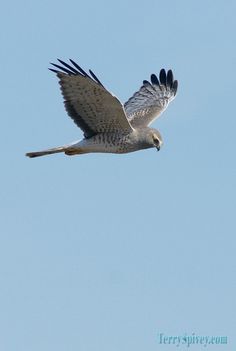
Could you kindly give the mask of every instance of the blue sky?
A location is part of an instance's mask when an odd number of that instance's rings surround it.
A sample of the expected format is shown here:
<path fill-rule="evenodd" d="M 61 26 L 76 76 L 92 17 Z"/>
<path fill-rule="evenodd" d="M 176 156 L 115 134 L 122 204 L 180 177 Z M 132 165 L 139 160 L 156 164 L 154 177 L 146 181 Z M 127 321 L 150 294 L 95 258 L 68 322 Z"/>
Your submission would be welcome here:
<path fill-rule="evenodd" d="M 159 344 L 158 333 L 169 335 L 228 335 L 228 346 L 208 346 L 209 349 L 233 350 L 236 346 L 235 329 L 235 298 L 236 294 L 235 271 L 235 221 L 236 193 L 235 132 L 236 128 L 235 105 L 236 52 L 235 47 L 235 2 L 200 0 L 196 2 L 184 0 L 168 2 L 148 0 L 144 2 L 118 1 L 81 2 L 70 0 L 66 2 L 46 1 L 35 2 L 27 1 L 2 4 L 0 30 L 1 46 L 1 198 L 0 276 L 1 280 L 0 349 L 6 351 L 43 351 L 98 350 L 108 351 L 175 350 L 176 346 Z M 154 149 L 125 155 L 85 155 L 71 158 L 59 155 L 37 159 L 26 159 L 25 152 L 63 144 L 82 138 L 82 134 L 65 113 L 56 77 L 47 68 L 57 57 L 66 60 L 71 57 L 85 69 L 91 68 L 109 89 L 125 102 L 139 87 L 143 79 L 149 79 L 151 73 L 158 73 L 161 68 L 172 69 L 179 82 L 179 94 L 165 113 L 153 126 L 159 129 L 164 139 L 164 146 L 158 154 Z"/>

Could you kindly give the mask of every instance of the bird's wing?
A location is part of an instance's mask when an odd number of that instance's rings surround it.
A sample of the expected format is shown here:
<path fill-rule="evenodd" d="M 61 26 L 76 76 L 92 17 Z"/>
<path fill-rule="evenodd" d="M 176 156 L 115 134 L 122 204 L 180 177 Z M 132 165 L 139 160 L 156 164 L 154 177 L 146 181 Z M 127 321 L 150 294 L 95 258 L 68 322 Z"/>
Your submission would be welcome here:
<path fill-rule="evenodd" d="M 124 105 L 125 110 L 128 118 L 130 122 L 133 127 L 142 127 L 147 126 L 160 116 L 162 112 L 166 109 L 170 101 L 174 99 L 176 95 L 178 84 L 177 80 L 174 80 L 173 74 L 170 69 L 167 73 L 163 68 L 160 72 L 159 79 L 153 73 L 151 76 L 151 82 L 144 80 L 140 90 L 135 93 Z"/>
<path fill-rule="evenodd" d="M 99 80 L 90 69 L 90 76 L 72 60 L 70 65 L 58 59 L 61 65 L 52 64 L 56 69 L 49 69 L 57 74 L 61 88 L 62 94 L 64 98 L 64 102 L 68 115 L 72 118 L 79 128 L 84 132 L 84 136 L 88 138 L 98 133 L 109 132 L 130 133 L 133 129 L 127 118 L 123 106 L 119 100 L 109 92 L 105 88 Z"/>

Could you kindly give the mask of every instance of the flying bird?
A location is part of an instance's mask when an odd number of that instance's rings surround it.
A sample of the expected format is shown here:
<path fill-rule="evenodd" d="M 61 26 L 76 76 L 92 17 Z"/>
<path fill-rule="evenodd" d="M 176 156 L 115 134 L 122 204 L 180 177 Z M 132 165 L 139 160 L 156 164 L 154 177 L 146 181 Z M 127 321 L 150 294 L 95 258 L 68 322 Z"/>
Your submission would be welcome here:
<path fill-rule="evenodd" d="M 46 155 L 63 152 L 67 155 L 73 155 L 98 152 L 103 153 L 127 153 L 149 148 L 155 148 L 159 151 L 163 143 L 161 135 L 158 130 L 148 127 L 157 117 L 159 117 L 176 95 L 178 83 L 174 78 L 171 70 L 166 71 L 162 68 L 158 78 L 155 74 L 151 74 L 150 81 L 144 80 L 140 89 L 126 102 L 122 104 L 119 99 L 107 90 L 93 72 L 89 69 L 89 74 L 84 71 L 77 63 L 70 59 L 70 64 L 58 59 L 60 65 L 52 63 L 53 68 L 48 68 L 58 76 L 65 107 L 68 114 L 79 128 L 83 131 L 84 139 L 69 144 L 40 151 L 27 153 L 26 156 L 31 158 Z"/>

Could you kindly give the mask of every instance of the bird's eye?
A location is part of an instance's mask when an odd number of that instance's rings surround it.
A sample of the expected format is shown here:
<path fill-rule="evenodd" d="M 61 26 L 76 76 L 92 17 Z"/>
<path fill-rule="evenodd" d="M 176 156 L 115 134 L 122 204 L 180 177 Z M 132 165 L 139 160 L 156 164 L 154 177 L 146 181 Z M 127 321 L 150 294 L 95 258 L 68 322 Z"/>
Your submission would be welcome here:
<path fill-rule="evenodd" d="M 159 143 L 160 143 L 158 138 L 153 138 L 153 140 L 155 144 L 155 145 L 159 145 Z"/>

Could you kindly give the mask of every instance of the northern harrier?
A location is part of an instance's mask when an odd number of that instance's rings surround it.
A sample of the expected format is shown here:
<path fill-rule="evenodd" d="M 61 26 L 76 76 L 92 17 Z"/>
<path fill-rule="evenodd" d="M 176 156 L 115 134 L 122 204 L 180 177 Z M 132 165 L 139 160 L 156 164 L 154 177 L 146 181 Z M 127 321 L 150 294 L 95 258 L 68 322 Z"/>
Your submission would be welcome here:
<path fill-rule="evenodd" d="M 63 152 L 67 155 L 72 155 L 97 152 L 106 153 L 126 153 L 154 147 L 159 151 L 162 144 L 162 139 L 158 130 L 148 127 L 167 107 L 170 101 L 174 99 L 176 95 L 178 83 L 174 78 L 171 69 L 166 72 L 163 68 L 160 72 L 159 79 L 153 73 L 151 76 L 151 83 L 145 79 L 141 87 L 124 105 L 113 95 L 106 89 L 92 71 L 89 70 L 90 76 L 72 60 L 70 60 L 70 65 L 58 59 L 61 65 L 56 64 L 52 64 L 56 69 L 49 69 L 56 73 L 60 84 L 66 110 L 68 114 L 84 133 L 84 139 L 70 144 L 41 151 L 27 153 L 26 156 L 30 157 L 34 157 Z"/>

